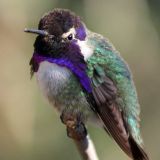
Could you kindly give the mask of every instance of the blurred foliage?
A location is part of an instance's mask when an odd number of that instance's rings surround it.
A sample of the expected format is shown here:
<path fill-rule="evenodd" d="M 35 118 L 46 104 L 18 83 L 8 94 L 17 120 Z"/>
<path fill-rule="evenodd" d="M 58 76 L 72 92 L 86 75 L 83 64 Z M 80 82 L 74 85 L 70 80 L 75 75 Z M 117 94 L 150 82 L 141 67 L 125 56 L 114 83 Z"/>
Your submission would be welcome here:
<path fill-rule="evenodd" d="M 158 32 L 160 33 L 160 19 L 159 0 L 129 0 L 112 0 L 102 0 L 98 1 L 94 0 L 48 0 L 44 1 L 32 0 L 24 1 L 26 0 L 0 0 L 0 73 L 0 81 L 1 79 L 0 91 L 0 160 L 34 160 L 73 159 L 80 160 L 79 155 L 73 143 L 66 135 L 65 127 L 61 123 L 59 119 L 59 115 L 55 113 L 54 109 L 50 107 L 39 92 L 35 79 L 30 81 L 29 68 L 28 64 L 33 51 L 34 36 L 23 33 L 24 27 L 36 28 L 39 20 L 42 15 L 52 9 L 58 7 L 71 9 L 83 18 L 88 27 L 94 31 L 100 33 L 109 38 L 127 61 L 132 69 L 139 96 L 140 102 L 142 107 L 141 118 L 142 119 L 141 126 L 146 148 L 153 160 L 160 160 L 160 155 L 159 148 L 160 140 L 159 136 L 160 132 L 159 124 L 160 120 L 160 89 L 160 59 L 160 42 Z M 128 159 L 125 155 L 106 134 L 103 130 L 89 125 L 89 131 L 95 143 L 100 159 L 104 160 L 108 159 L 112 160 L 116 159 L 123 160 Z"/>

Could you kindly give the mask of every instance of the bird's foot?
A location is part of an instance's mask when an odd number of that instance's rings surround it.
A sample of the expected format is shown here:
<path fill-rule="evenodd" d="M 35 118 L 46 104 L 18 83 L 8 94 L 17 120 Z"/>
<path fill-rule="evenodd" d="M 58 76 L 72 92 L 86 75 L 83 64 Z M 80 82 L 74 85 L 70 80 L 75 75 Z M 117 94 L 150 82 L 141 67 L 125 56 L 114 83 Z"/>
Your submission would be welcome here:
<path fill-rule="evenodd" d="M 71 112 L 67 113 L 69 112 L 63 112 L 61 116 L 60 116 L 62 123 L 64 123 L 65 124 L 67 129 L 67 133 L 68 137 L 73 138 L 71 139 L 81 140 L 85 138 L 87 134 L 87 131 L 83 122 L 83 119 L 81 114 L 79 113 Z"/>

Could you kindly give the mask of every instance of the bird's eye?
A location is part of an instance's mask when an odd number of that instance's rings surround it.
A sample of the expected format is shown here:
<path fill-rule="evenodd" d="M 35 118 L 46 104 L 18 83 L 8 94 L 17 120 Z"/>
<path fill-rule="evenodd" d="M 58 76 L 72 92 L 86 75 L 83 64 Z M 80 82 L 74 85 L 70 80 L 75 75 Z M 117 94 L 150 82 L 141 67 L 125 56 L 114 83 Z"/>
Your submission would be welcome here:
<path fill-rule="evenodd" d="M 73 39 L 73 35 L 71 34 L 67 37 L 68 39 L 69 40 L 71 41 Z"/>

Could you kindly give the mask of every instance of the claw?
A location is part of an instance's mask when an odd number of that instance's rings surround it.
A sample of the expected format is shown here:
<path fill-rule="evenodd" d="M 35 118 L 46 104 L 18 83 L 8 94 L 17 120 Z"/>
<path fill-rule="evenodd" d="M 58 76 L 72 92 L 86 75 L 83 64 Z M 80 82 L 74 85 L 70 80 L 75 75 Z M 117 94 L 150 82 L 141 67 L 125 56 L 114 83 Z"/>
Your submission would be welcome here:
<path fill-rule="evenodd" d="M 67 129 L 67 133 L 68 137 L 78 140 L 84 139 L 86 137 L 87 133 L 87 131 L 83 122 L 83 119 L 81 114 L 80 113 L 70 112 L 71 113 L 67 112 L 63 112 L 60 117 L 60 118 L 62 122 L 63 123 L 65 124 Z"/>
<path fill-rule="evenodd" d="M 67 127 L 67 133 L 68 137 L 72 138 L 73 139 L 80 140 L 84 139 L 87 135 L 87 131 L 83 123 L 76 125 L 74 125 L 74 128 L 71 128 Z"/>

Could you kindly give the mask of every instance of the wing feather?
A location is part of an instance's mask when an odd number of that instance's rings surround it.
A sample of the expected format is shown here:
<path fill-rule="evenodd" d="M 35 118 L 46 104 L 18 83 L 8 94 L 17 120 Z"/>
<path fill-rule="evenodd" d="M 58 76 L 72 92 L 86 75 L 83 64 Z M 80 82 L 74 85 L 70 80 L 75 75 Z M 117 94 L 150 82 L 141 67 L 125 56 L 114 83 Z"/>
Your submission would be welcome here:
<path fill-rule="evenodd" d="M 118 109 L 118 108 L 114 102 L 116 97 L 115 96 L 116 87 L 113 84 L 110 79 L 106 77 L 105 80 L 105 82 L 99 86 L 93 89 L 93 95 L 96 100 L 97 104 L 97 111 L 99 116 L 102 120 L 107 130 L 110 134 L 124 151 L 131 157 L 132 157 L 132 153 L 130 151 L 130 146 L 128 142 L 128 135 L 125 128 L 121 113 Z"/>
<path fill-rule="evenodd" d="M 126 122 L 123 117 L 123 113 L 120 109 L 119 104 L 116 103 L 117 93 L 117 89 L 112 80 L 105 76 L 104 78 L 103 76 L 104 82 L 99 85 L 95 87 L 95 85 L 93 88 L 92 95 L 96 103 L 94 104 L 99 117 L 102 121 L 103 121 L 105 130 L 109 133 L 120 147 L 127 155 L 135 160 L 148 160 L 147 154 L 145 152 L 134 140 L 132 136 L 126 126 L 127 126 Z"/>
<path fill-rule="evenodd" d="M 139 126 L 139 120 L 140 108 L 136 92 L 129 67 L 128 66 L 123 59 L 109 41 L 100 35 L 92 33 L 88 35 L 90 42 L 94 47 L 94 54 L 87 60 L 88 70 L 87 72 L 89 77 L 91 78 L 92 86 L 92 93 L 87 98 L 94 109 L 98 114 L 99 118 L 103 121 L 105 130 L 110 134 L 125 153 L 135 160 L 147 160 L 149 159 L 143 148 L 143 141 L 141 137 Z"/>

